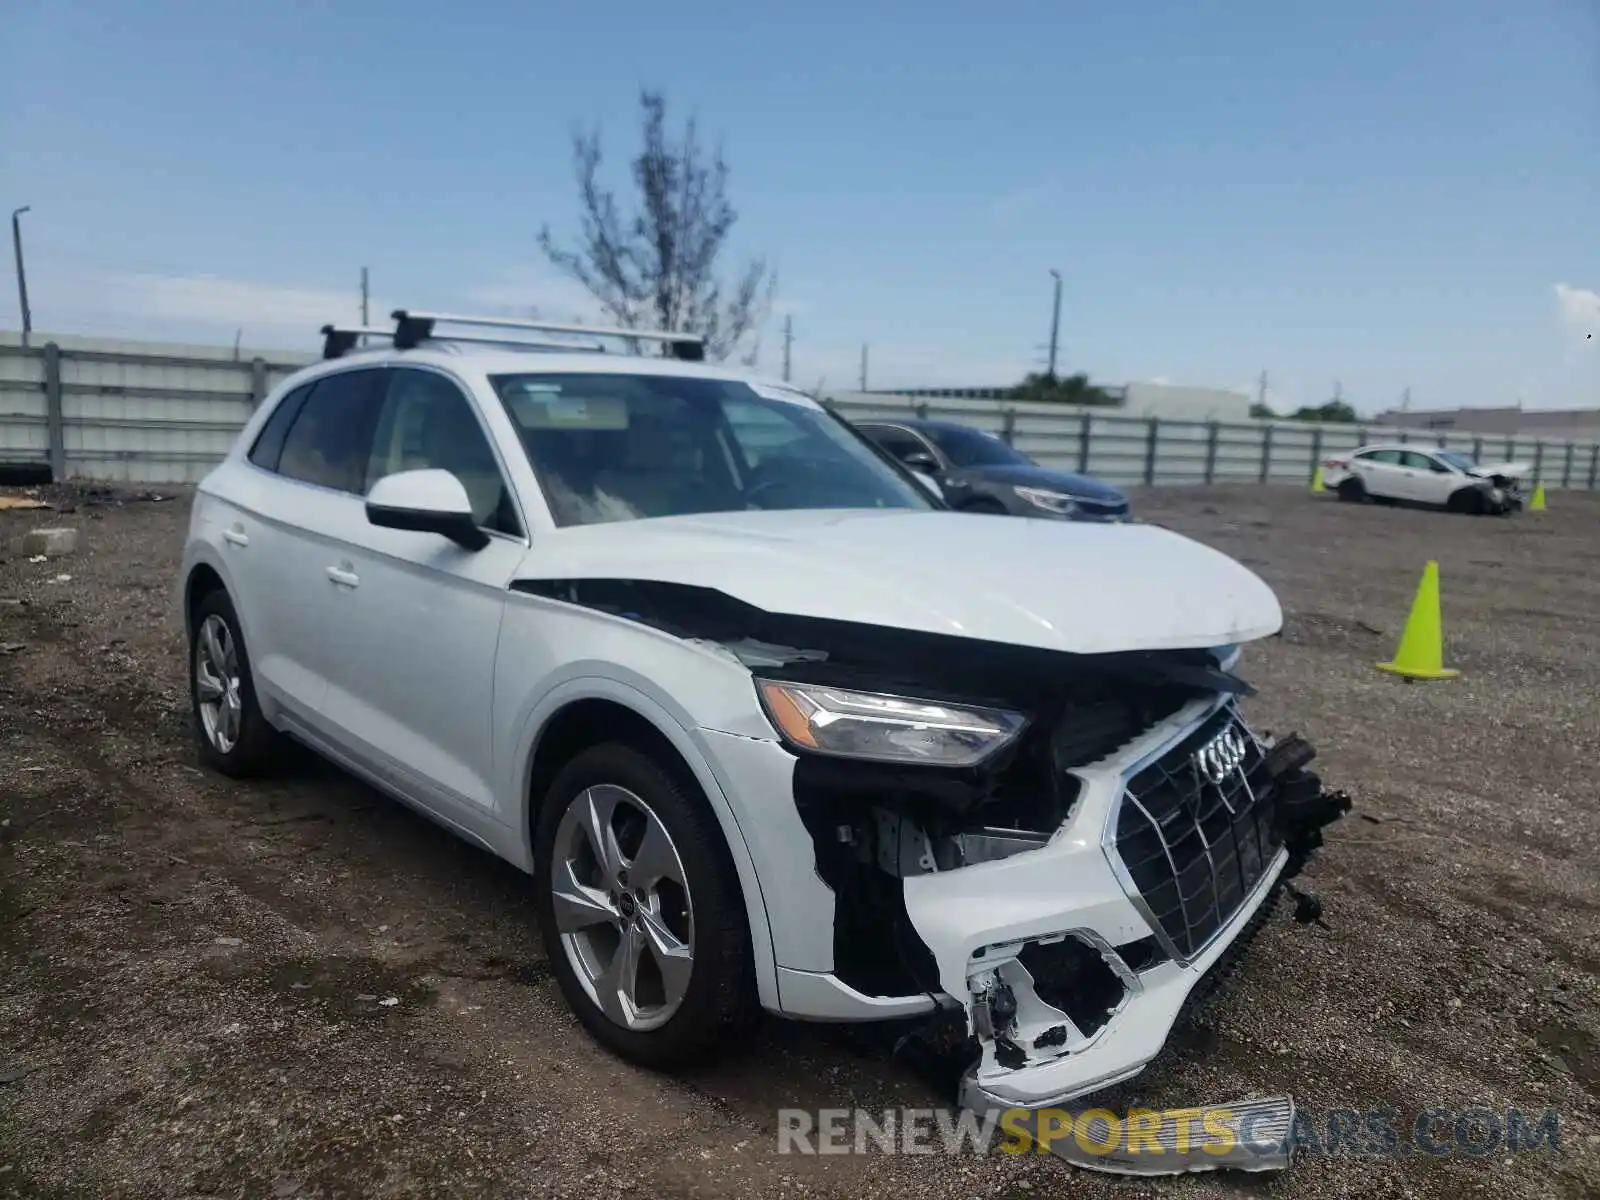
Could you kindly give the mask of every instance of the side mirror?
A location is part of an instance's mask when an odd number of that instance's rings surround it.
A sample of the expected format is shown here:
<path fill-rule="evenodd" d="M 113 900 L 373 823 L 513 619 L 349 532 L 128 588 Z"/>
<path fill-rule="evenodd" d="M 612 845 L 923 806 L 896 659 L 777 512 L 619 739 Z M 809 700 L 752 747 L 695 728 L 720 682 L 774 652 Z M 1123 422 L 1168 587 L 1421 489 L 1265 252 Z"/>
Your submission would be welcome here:
<path fill-rule="evenodd" d="M 917 450 L 907 454 L 902 460 L 906 465 L 916 471 L 931 472 L 936 472 L 939 466 L 937 460 L 928 452 L 924 450 Z"/>
<path fill-rule="evenodd" d="M 466 489 L 459 479 L 447 470 L 423 469 L 395 473 L 380 479 L 369 491 L 366 501 L 367 519 L 375 526 L 441 535 L 470 551 L 479 551 L 488 544 L 489 538 L 477 524 Z"/>

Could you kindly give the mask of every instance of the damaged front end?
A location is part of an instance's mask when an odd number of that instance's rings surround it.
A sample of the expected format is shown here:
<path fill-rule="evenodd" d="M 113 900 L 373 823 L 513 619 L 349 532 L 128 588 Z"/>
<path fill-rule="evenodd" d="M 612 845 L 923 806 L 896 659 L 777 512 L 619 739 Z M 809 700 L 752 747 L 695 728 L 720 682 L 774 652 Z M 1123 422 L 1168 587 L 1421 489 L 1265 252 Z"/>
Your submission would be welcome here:
<path fill-rule="evenodd" d="M 832 977 L 871 1003 L 927 996 L 940 1012 L 921 1041 L 941 1043 L 963 1106 L 979 1110 L 1064 1107 L 1138 1074 L 1158 1054 L 1176 1023 L 1202 1001 L 1322 842 L 1322 829 L 1350 808 L 1347 796 L 1326 790 L 1310 765 L 1315 752 L 1302 737 L 1257 737 L 1237 707 L 1253 690 L 1233 673 L 1236 647 L 1078 654 L 945 635 L 770 613 L 712 590 L 632 580 L 571 580 L 536 585 L 547 596 L 643 622 L 737 660 L 750 671 L 768 717 L 791 755 L 793 805 L 810 840 L 815 873 L 832 897 Z M 1152 1170 L 1195 1169 L 1180 1158 L 1163 1158 Z M 1203 1165 L 1231 1165 L 1214 1150 L 1192 1160 Z M 1093 1166 L 1132 1170 L 1114 1154 Z M 1251 1152 L 1256 1167 L 1278 1165 L 1271 1155 Z"/>

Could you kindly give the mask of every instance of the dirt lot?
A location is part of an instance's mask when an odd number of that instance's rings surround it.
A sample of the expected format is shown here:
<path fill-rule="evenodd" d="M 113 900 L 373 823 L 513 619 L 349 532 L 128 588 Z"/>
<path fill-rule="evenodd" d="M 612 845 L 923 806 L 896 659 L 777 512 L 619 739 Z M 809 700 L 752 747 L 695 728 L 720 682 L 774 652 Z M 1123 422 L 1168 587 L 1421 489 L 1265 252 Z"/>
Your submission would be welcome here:
<path fill-rule="evenodd" d="M 1502 521 L 1339 505 L 1284 489 L 1164 490 L 1136 498 L 1145 515 L 1204 539 L 1250 564 L 1280 591 L 1288 624 L 1246 660 L 1257 726 L 1312 736 L 1326 777 L 1358 803 L 1302 882 L 1325 902 L 1326 928 L 1275 917 L 1204 1024 L 1183 1034 L 1136 1089 L 1142 1103 L 1181 1104 L 1289 1090 L 1307 1112 L 1393 1107 L 1405 1142 L 1417 1111 L 1477 1105 L 1561 1110 L 1563 1154 L 1305 1158 L 1279 1178 L 1206 1176 L 1151 1184 L 1089 1176 L 1047 1157 L 778 1156 L 775 1109 L 932 1103 L 923 1082 L 837 1032 L 772 1021 L 740 1057 L 681 1080 L 631 1070 L 588 1043 L 557 998 L 532 926 L 524 879 L 337 772 L 308 762 L 268 785 L 239 786 L 196 770 L 188 737 L 184 652 L 168 610 L 187 502 L 77 503 L 72 513 L 0 512 L 0 1134 L 0 1194 L 19 1197 L 360 1196 L 1277 1196 L 1576 1197 L 1600 1194 L 1600 655 L 1600 497 L 1556 495 L 1552 511 Z M 1465 675 L 1452 684 L 1408 686 L 1371 668 L 1392 649 L 1426 559 L 1441 563 L 1449 656 Z M 31 564 L 16 551 L 23 531 L 48 522 L 79 526 L 85 546 L 61 563 Z"/>

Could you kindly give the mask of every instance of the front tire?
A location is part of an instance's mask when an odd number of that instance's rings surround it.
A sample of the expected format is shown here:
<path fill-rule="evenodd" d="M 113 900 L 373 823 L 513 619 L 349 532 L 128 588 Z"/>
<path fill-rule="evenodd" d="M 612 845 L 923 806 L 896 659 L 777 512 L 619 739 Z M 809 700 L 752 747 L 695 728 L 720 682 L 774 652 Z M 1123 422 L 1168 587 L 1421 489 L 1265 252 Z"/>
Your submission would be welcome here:
<path fill-rule="evenodd" d="M 1474 488 L 1462 488 L 1453 493 L 1449 498 L 1447 508 L 1452 512 L 1470 515 L 1483 515 L 1489 507 L 1487 499 L 1483 492 Z"/>
<path fill-rule="evenodd" d="M 219 588 L 202 597 L 194 615 L 189 658 L 192 718 L 199 756 L 205 765 L 232 778 L 247 778 L 267 773 L 282 746 L 282 736 L 265 720 L 257 700 L 249 658 L 236 612 L 227 593 Z"/>
<path fill-rule="evenodd" d="M 589 1034 L 625 1059 L 653 1069 L 670 1069 L 708 1057 L 729 1031 L 746 1025 L 758 1012 L 745 907 L 718 824 L 699 792 L 643 750 L 611 742 L 582 751 L 560 770 L 541 804 L 535 833 L 536 917 L 552 970 L 565 999 Z"/>

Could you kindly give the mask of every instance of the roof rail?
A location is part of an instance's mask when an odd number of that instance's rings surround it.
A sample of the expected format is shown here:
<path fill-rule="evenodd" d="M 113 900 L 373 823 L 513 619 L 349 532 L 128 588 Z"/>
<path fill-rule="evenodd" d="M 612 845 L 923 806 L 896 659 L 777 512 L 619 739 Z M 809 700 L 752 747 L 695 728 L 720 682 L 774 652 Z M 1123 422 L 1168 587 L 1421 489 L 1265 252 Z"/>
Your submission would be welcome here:
<path fill-rule="evenodd" d="M 369 336 L 394 340 L 397 336 L 397 330 L 368 327 L 337 327 L 330 324 L 322 327 L 321 332 L 324 337 L 323 359 L 338 358 L 358 347 L 359 339 Z M 448 342 L 504 346 L 521 349 L 549 351 L 605 353 L 605 346 L 600 342 L 563 342 L 522 339 L 452 336 Z"/>
<path fill-rule="evenodd" d="M 633 342 L 646 341 L 664 343 L 672 357 L 686 361 L 703 361 L 705 357 L 704 338 L 699 335 L 675 332 L 591 326 L 513 318 L 476 316 L 398 309 L 391 314 L 396 322 L 393 338 L 396 349 L 409 349 L 428 339 L 463 341 L 484 340 L 434 333 L 437 324 L 462 325 L 549 333 L 583 335 L 592 338 L 618 338 Z M 501 344 L 525 345 L 529 343 L 509 341 Z"/>

